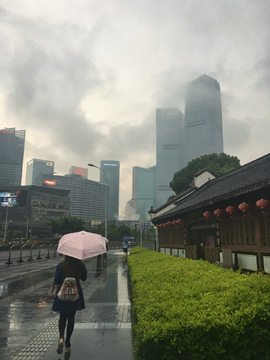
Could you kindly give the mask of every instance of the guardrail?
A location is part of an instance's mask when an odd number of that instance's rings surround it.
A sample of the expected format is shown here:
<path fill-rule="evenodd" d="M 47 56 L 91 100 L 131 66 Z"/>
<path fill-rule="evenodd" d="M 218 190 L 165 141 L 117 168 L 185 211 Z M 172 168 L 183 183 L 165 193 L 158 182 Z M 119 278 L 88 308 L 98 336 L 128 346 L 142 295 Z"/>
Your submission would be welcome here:
<path fill-rule="evenodd" d="M 62 254 L 58 254 L 57 251 L 58 244 L 52 243 L 43 243 L 39 244 L 26 244 L 20 245 L 22 244 L 6 245 L 0 245 L 0 261 L 5 261 L 5 264 L 10 265 L 15 261 L 19 263 L 26 261 L 40 260 L 43 258 L 49 259 L 50 258 L 54 258 L 62 256 Z M 122 242 L 116 241 L 111 241 L 107 244 L 109 250 L 122 249 Z M 140 245 L 136 242 L 135 242 L 131 244 L 130 243 L 129 248 L 132 248 Z M 150 245 L 145 243 L 143 246 L 144 247 L 152 249 L 152 241 Z"/>
<path fill-rule="evenodd" d="M 16 244 L 11 246 L 5 245 L 0 245 L 0 261 L 5 261 L 5 264 L 9 265 L 13 263 L 13 261 L 18 261 L 16 262 L 21 263 L 24 261 L 28 261 L 39 260 L 43 258 L 47 258 L 48 259 L 52 257 L 62 256 L 61 254 L 57 254 L 56 250 L 58 245 L 59 244 L 49 244 L 46 243 L 42 244 L 28 244 L 20 245 Z"/>

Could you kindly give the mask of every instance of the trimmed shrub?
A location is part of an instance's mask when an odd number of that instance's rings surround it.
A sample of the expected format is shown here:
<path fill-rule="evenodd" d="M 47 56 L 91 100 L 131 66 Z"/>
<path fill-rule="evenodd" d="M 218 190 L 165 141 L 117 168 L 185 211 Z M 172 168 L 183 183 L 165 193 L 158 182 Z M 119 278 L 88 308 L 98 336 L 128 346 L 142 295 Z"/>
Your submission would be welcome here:
<path fill-rule="evenodd" d="M 212 360 L 265 360 L 270 359 L 270 278 L 262 274 L 255 274 L 245 275 L 240 272 L 228 271 L 202 260 L 196 261 L 188 259 L 182 259 L 141 248 L 131 249 L 128 259 L 128 263 L 133 291 L 134 339 L 136 353 L 139 359 L 148 360 L 199 360 L 203 359 Z"/>

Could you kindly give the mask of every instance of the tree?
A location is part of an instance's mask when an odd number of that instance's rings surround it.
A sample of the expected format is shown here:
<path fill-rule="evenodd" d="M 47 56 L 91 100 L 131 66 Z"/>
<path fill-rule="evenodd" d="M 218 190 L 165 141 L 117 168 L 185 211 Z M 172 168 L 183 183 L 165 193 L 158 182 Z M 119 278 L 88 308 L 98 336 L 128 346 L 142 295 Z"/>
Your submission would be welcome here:
<path fill-rule="evenodd" d="M 236 156 L 231 156 L 224 153 L 219 154 L 213 153 L 214 154 L 205 155 L 198 158 L 194 159 L 187 164 L 187 166 L 182 169 L 174 174 L 173 179 L 170 184 L 170 186 L 174 192 L 178 195 L 189 188 L 191 183 L 193 179 L 193 175 L 201 170 L 205 168 L 218 175 L 222 175 L 235 169 L 241 166 L 240 161 Z"/>
<path fill-rule="evenodd" d="M 53 233 L 56 234 L 63 235 L 69 233 L 78 232 L 84 230 L 85 225 L 85 221 L 79 218 L 73 217 L 63 217 L 57 220 L 50 219 L 45 225 L 51 227 Z"/>
<path fill-rule="evenodd" d="M 109 241 L 117 241 L 121 240 L 124 236 L 130 236 L 132 235 L 132 231 L 128 226 L 124 225 L 117 226 L 114 224 L 109 224 L 107 230 L 107 236 Z M 96 225 L 95 227 L 91 227 L 89 230 L 91 232 L 97 233 L 102 235 L 103 237 L 104 235 L 104 224 L 100 224 L 102 225 Z"/>

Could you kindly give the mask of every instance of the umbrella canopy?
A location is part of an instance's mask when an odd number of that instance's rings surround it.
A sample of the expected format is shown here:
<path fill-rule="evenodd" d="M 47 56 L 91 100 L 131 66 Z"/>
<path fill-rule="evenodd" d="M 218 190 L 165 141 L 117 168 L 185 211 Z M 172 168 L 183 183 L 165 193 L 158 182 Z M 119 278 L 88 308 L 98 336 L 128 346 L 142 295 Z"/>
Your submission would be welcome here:
<path fill-rule="evenodd" d="M 124 242 L 128 242 L 133 241 L 133 238 L 125 236 L 125 237 L 122 238 L 123 243 Z"/>
<path fill-rule="evenodd" d="M 81 232 L 70 233 L 62 236 L 59 242 L 57 252 L 66 255 L 82 260 L 106 253 L 106 248 L 105 239 L 101 235 L 84 231 L 79 231 Z"/>

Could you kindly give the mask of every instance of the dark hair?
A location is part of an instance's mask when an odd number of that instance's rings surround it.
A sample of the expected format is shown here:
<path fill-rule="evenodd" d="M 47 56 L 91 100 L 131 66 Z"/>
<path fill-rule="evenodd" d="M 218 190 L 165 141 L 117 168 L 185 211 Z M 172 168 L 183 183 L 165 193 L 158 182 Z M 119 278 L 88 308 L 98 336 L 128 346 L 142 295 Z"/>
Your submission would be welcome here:
<path fill-rule="evenodd" d="M 61 270 L 67 278 L 68 277 L 74 277 L 78 280 L 79 280 L 82 274 L 82 265 L 81 260 L 65 255 L 65 257 L 62 263 L 61 264 Z"/>

